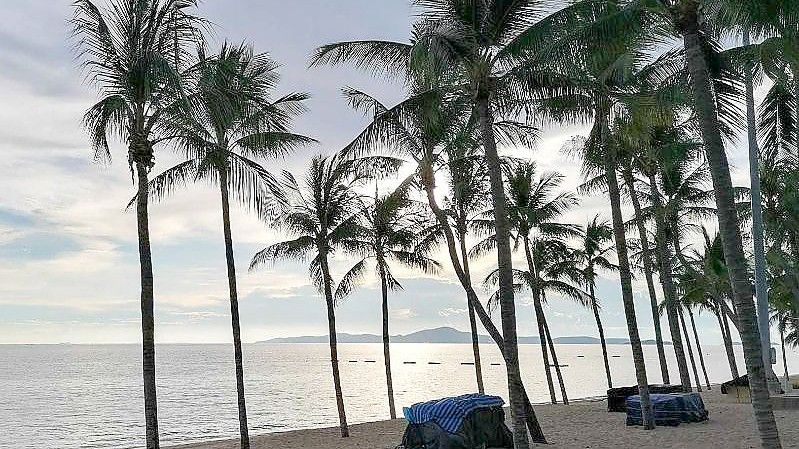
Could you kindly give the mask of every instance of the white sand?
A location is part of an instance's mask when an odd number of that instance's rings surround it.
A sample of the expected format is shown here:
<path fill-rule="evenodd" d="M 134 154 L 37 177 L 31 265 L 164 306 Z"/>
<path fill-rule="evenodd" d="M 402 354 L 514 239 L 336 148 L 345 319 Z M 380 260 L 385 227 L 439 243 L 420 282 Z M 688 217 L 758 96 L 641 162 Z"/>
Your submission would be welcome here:
<path fill-rule="evenodd" d="M 550 445 L 541 446 L 554 449 L 605 448 L 625 448 L 648 449 L 683 448 L 709 449 L 713 448 L 736 449 L 760 448 L 751 405 L 735 403 L 735 399 L 720 394 L 717 386 L 712 391 L 703 393 L 703 398 L 710 413 L 709 422 L 693 424 L 683 424 L 678 427 L 660 427 L 648 432 L 639 427 L 626 427 L 624 413 L 607 413 L 605 402 L 580 402 L 569 405 L 543 405 L 535 407 L 536 413 Z M 392 449 L 400 443 L 405 426 L 405 420 L 396 420 L 354 425 L 350 426 L 351 438 L 339 438 L 338 428 L 315 429 L 271 434 L 251 437 L 252 449 L 280 448 L 285 449 Z M 777 410 L 775 412 L 784 448 L 799 448 L 799 410 Z M 177 446 L 184 449 L 233 449 L 238 447 L 238 440 L 229 440 Z"/>

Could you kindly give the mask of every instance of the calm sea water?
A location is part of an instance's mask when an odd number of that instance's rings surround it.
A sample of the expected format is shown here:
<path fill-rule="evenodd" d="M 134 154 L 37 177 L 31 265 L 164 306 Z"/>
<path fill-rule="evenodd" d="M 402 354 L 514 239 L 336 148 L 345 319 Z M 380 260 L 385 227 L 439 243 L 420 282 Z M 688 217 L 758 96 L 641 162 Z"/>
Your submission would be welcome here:
<path fill-rule="evenodd" d="M 74 345 L 30 346 L 0 346 L 0 448 L 140 448 L 144 439 L 140 352 L 137 345 Z M 157 352 L 159 423 L 163 445 L 235 437 L 238 430 L 232 345 L 158 345 Z M 327 344 L 251 344 L 244 347 L 246 393 L 251 434 L 336 425 L 337 421 Z M 391 348 L 397 406 L 476 390 L 472 365 L 461 365 L 472 361 L 471 346 L 454 344 L 394 344 Z M 388 415 L 381 346 L 377 344 L 344 344 L 340 346 L 341 367 L 348 420 L 353 423 L 386 419 Z M 602 395 L 606 387 L 599 345 L 557 345 L 569 396 L 573 398 Z M 521 345 L 520 356 L 525 383 L 534 402 L 544 402 L 548 397 L 538 345 Z M 500 354 L 493 345 L 482 345 L 486 392 L 508 397 Z M 611 365 L 616 385 L 634 384 L 634 374 L 628 345 L 610 345 Z M 712 383 L 730 379 L 722 346 L 709 346 L 703 347 Z M 648 372 L 655 382 L 660 380 L 655 347 L 645 347 Z M 799 368 L 799 357 L 791 353 L 789 367 Z M 673 380 L 678 378 L 673 358 L 670 365 Z M 738 347 L 739 365 L 744 367 Z"/>

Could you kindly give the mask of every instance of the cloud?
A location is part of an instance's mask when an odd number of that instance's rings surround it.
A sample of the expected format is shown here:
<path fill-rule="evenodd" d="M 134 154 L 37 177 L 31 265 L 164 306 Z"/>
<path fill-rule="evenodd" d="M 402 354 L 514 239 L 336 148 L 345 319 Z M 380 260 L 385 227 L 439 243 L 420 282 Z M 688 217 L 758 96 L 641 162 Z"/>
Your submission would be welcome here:
<path fill-rule="evenodd" d="M 439 316 L 444 317 L 449 317 L 464 314 L 468 312 L 468 310 L 464 308 L 460 309 L 452 308 L 446 308 L 438 311 Z"/>
<path fill-rule="evenodd" d="M 418 316 L 418 313 L 414 310 L 410 308 L 399 308 L 390 310 L 390 315 L 392 320 L 409 320 L 414 318 Z"/>

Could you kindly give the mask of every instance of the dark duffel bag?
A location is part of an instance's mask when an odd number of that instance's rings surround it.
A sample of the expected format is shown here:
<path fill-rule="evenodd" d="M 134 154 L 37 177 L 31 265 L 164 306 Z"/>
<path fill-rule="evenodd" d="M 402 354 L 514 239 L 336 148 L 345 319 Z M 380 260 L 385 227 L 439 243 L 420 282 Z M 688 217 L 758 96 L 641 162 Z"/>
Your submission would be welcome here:
<path fill-rule="evenodd" d="M 505 417 L 504 410 L 500 407 L 489 407 L 475 410 L 464 419 L 457 432 L 453 433 L 446 432 L 434 422 L 408 425 L 403 436 L 402 445 L 397 448 L 403 449 L 476 449 L 499 448 L 513 449 L 512 434 L 505 424 Z"/>

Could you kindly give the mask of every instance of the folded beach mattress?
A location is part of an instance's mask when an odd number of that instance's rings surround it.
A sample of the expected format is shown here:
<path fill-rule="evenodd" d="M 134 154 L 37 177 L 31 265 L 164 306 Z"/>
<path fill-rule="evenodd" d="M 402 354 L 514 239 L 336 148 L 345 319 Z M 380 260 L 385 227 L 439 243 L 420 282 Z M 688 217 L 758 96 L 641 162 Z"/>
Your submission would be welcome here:
<path fill-rule="evenodd" d="M 698 393 L 674 393 L 672 394 L 651 394 L 650 396 L 654 412 L 655 424 L 659 426 L 676 426 L 682 423 L 702 422 L 708 420 L 708 414 L 701 397 Z M 627 398 L 626 404 L 627 408 L 627 425 L 642 425 L 641 401 L 638 394 Z"/>
<path fill-rule="evenodd" d="M 476 394 L 457 396 L 415 404 L 409 407 L 403 408 L 403 414 L 409 423 L 403 436 L 402 449 L 469 449 L 486 447 L 491 448 L 513 448 L 512 435 L 505 423 L 505 416 L 502 408 L 504 401 L 501 397 Z"/>

